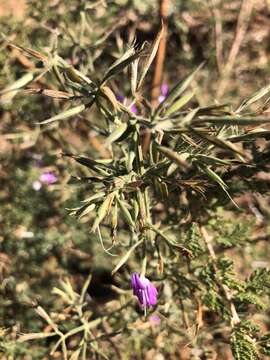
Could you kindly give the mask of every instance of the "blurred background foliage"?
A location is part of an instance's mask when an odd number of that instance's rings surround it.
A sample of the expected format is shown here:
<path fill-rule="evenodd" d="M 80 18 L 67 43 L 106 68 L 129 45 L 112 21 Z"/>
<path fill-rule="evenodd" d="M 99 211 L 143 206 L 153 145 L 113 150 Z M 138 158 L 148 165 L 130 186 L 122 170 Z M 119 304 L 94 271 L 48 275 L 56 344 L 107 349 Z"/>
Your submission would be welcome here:
<path fill-rule="evenodd" d="M 64 351 L 56 350 L 53 355 L 49 355 L 52 345 L 50 338 L 25 342 L 17 341 L 21 333 L 51 332 L 51 325 L 37 305 L 42 306 L 59 325 L 63 333 L 70 331 L 82 317 L 77 299 L 90 272 L 94 275 L 88 291 L 90 303 L 86 319 L 103 319 L 101 329 L 94 330 L 94 336 L 102 341 L 93 342 L 93 354 L 85 358 L 134 359 L 233 359 L 228 340 L 228 331 L 221 319 L 228 317 L 213 285 L 212 273 L 217 270 L 225 283 L 237 292 L 240 312 L 254 319 L 254 324 L 247 323 L 233 333 L 232 344 L 241 343 L 245 353 L 245 334 L 258 334 L 257 323 L 266 335 L 259 340 L 265 354 L 269 354 L 269 298 L 269 256 L 269 175 L 264 172 L 250 182 L 248 172 L 236 181 L 224 171 L 231 188 L 231 194 L 236 194 L 240 209 L 235 209 L 224 199 L 207 214 L 207 228 L 214 238 L 217 254 L 221 255 L 214 271 L 211 263 L 202 263 L 196 258 L 206 251 L 196 224 L 182 225 L 182 243 L 195 254 L 193 270 L 204 285 L 203 311 L 201 303 L 195 310 L 189 303 L 173 302 L 176 291 L 183 299 L 196 292 L 197 282 L 187 278 L 183 269 L 176 273 L 174 261 L 165 259 L 166 274 L 173 282 L 176 288 L 151 273 L 163 290 L 162 310 L 157 319 L 143 319 L 135 302 L 117 317 L 117 311 L 124 303 L 121 291 L 129 290 L 129 274 L 136 265 L 135 258 L 112 278 L 111 272 L 116 260 L 104 253 L 97 235 L 91 233 L 87 217 L 79 220 L 71 216 L 68 210 L 76 207 L 90 192 L 88 185 L 78 185 L 73 177 L 86 176 L 88 171 L 62 153 L 87 154 L 94 158 L 108 158 L 108 151 L 97 132 L 98 123 L 104 122 L 101 112 L 95 107 L 85 115 L 80 115 L 71 120 L 42 127 L 35 125 L 67 108 L 67 100 L 13 91 L 1 94 L 0 113 L 1 118 L 0 157 L 0 245 L 1 309 L 0 352 L 3 359 L 62 359 Z M 31 82 L 31 73 L 36 77 L 44 71 L 43 61 L 36 61 L 18 48 L 10 46 L 11 42 L 47 55 L 56 52 L 71 65 L 95 81 L 101 79 L 110 65 L 124 54 L 127 45 L 136 39 L 138 48 L 146 41 L 152 44 L 160 28 L 160 5 L 158 1 L 136 0 L 64 1 L 60 0 L 42 1 L 0 1 L 1 50 L 0 55 L 0 90 L 5 89 L 19 79 L 23 88 Z M 270 3 L 266 0 L 211 0 L 167 1 L 168 31 L 162 81 L 171 88 L 178 79 L 183 79 L 202 63 L 207 62 L 190 85 L 196 92 L 196 106 L 228 103 L 234 108 L 240 105 L 243 99 L 267 85 L 269 77 L 269 39 Z M 131 99 L 130 72 L 126 69 L 109 81 L 115 95 Z M 59 90 L 57 76 L 49 71 L 45 77 L 41 76 L 34 82 L 37 88 Z M 155 66 L 151 66 L 144 85 L 144 96 L 150 103 Z M 59 281 L 67 277 L 72 285 L 63 287 L 70 298 L 51 292 L 54 287 L 60 288 Z M 204 328 L 197 334 L 195 313 L 199 308 L 203 313 Z M 251 108 L 259 115 L 268 116 L 268 98 L 263 105 Z M 69 343 L 71 360 L 79 358 L 74 337 Z M 267 147 L 267 138 L 255 142 L 253 155 Z M 256 359 L 256 353 L 238 357 L 239 346 L 235 345 L 235 359 Z M 125 245 L 129 242 L 128 230 L 125 226 L 119 241 Z M 56 181 L 42 180 L 43 174 L 53 174 Z M 123 335 L 110 336 L 114 328 L 121 329 Z M 152 268 L 157 268 L 157 260 L 151 259 Z M 184 200 L 181 214 L 188 212 Z M 257 311 L 255 306 L 266 308 L 264 312 Z M 171 202 L 172 210 L 178 205 Z"/>

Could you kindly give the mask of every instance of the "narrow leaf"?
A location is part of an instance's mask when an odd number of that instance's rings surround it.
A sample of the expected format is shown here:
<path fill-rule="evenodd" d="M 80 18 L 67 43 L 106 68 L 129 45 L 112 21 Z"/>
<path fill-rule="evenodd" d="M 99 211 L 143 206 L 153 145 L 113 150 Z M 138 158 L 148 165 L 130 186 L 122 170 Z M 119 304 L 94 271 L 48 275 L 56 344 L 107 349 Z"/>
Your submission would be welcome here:
<path fill-rule="evenodd" d="M 118 101 L 117 100 L 112 90 L 107 86 L 102 86 L 100 89 L 100 90 L 103 94 L 105 98 L 109 100 L 109 101 L 112 105 L 114 109 L 118 111 L 119 109 Z"/>
<path fill-rule="evenodd" d="M 114 275 L 127 261 L 131 255 L 134 250 L 143 242 L 143 239 L 141 239 L 141 240 L 134 244 L 121 259 L 112 271 L 112 275 Z"/>
<path fill-rule="evenodd" d="M 162 103 L 160 103 L 157 109 L 157 113 L 158 112 L 166 105 L 168 105 L 170 104 L 178 97 L 184 92 L 191 83 L 195 76 L 201 69 L 203 67 L 204 63 L 203 63 L 192 73 L 182 82 L 182 81 L 176 84 L 169 93 L 168 95 Z"/>
<path fill-rule="evenodd" d="M 141 56 L 142 49 L 141 51 L 135 52 L 134 48 L 131 48 L 119 59 L 114 63 L 112 65 L 105 74 L 101 84 L 103 84 L 111 77 L 117 74 L 123 70 L 123 69 L 134 61 Z"/>
<path fill-rule="evenodd" d="M 209 142 L 217 146 L 226 150 L 228 150 L 238 154 L 244 156 L 244 153 L 234 144 L 227 140 L 212 136 L 205 134 L 199 130 L 191 129 L 195 134 Z"/>
<path fill-rule="evenodd" d="M 93 225 L 91 231 L 94 233 L 99 225 L 107 215 L 109 212 L 115 195 L 116 194 L 112 193 L 107 196 L 107 197 L 103 202 L 99 208 L 97 212 L 97 216 L 96 217 Z"/>
<path fill-rule="evenodd" d="M 183 96 L 180 98 L 175 102 L 166 110 L 165 115 L 165 116 L 169 116 L 174 113 L 178 111 L 184 106 L 191 100 L 195 93 L 195 91 L 191 91 L 189 92 L 188 92 Z"/>
<path fill-rule="evenodd" d="M 212 124 L 217 126 L 232 125 L 246 126 L 251 125 L 257 125 L 266 123 L 270 123 L 270 117 L 261 118 L 257 117 L 249 117 L 229 116 L 220 117 L 208 116 L 201 116 L 193 122 L 195 123 L 195 122 L 200 124 L 207 123 Z"/>
<path fill-rule="evenodd" d="M 107 146 L 119 139 L 125 132 L 126 131 L 128 127 L 127 123 L 124 123 L 122 124 L 114 129 L 114 130 L 110 135 L 106 141 L 105 144 L 105 146 Z"/>
<path fill-rule="evenodd" d="M 164 34 L 164 27 L 162 23 L 162 27 L 157 36 L 151 48 L 149 56 L 147 57 L 145 62 L 143 66 L 143 69 L 141 77 L 138 85 L 137 90 L 139 90 L 143 83 L 145 77 L 156 55 L 161 39 Z"/>
<path fill-rule="evenodd" d="M 6 103 L 10 103 L 11 101 L 21 88 L 28 84 L 29 83 L 34 79 L 34 75 L 31 73 L 27 73 L 19 79 L 10 85 L 9 85 L 4 89 L 0 92 L 0 103 L 4 104 Z"/>
<path fill-rule="evenodd" d="M 30 48 L 28 48 L 15 44 L 10 41 L 6 39 L 6 41 L 10 46 L 18 49 L 25 52 L 26 53 L 31 56 L 32 56 L 41 61 L 44 63 L 47 63 L 48 61 L 48 57 L 41 53 L 37 51 Z"/>
<path fill-rule="evenodd" d="M 56 121 L 64 120 L 80 113 L 86 109 L 86 105 L 83 104 L 76 107 L 70 109 L 50 118 L 39 123 L 38 124 L 42 125 L 50 123 Z"/>
<path fill-rule="evenodd" d="M 117 201 L 121 210 L 123 216 L 127 224 L 133 229 L 135 228 L 135 224 L 129 211 L 125 205 L 124 202 L 119 199 L 117 199 Z"/>
<path fill-rule="evenodd" d="M 158 151 L 165 155 L 168 158 L 178 165 L 181 168 L 185 168 L 185 169 L 189 167 L 187 163 L 183 157 L 169 148 L 162 146 L 157 146 Z"/>
<path fill-rule="evenodd" d="M 81 83 L 84 82 L 88 84 L 89 85 L 93 83 L 87 76 L 83 74 L 79 71 L 73 67 L 71 66 L 67 66 L 69 67 L 65 67 L 65 71 L 69 78 L 70 79 L 75 82 Z"/>
<path fill-rule="evenodd" d="M 68 99 L 74 97 L 74 94 L 73 94 L 66 92 L 49 89 L 43 89 L 39 88 L 39 89 L 32 88 L 30 89 L 23 90 L 23 93 L 28 94 L 38 94 L 43 95 L 54 98 L 63 99 Z"/>
<path fill-rule="evenodd" d="M 236 113 L 239 113 L 251 105 L 259 100 L 270 92 L 270 85 L 267 85 L 244 100 L 236 111 Z"/>
<path fill-rule="evenodd" d="M 96 205 L 92 203 L 92 204 L 84 206 L 82 210 L 81 208 L 76 214 L 78 217 L 80 219 L 88 214 L 95 209 Z"/>

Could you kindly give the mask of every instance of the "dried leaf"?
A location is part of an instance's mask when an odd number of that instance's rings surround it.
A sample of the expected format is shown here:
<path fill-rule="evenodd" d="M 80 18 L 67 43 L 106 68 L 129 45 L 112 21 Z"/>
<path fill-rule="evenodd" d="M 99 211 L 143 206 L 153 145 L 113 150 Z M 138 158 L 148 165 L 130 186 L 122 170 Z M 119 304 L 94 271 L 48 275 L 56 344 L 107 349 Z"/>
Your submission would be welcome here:
<path fill-rule="evenodd" d="M 63 99 L 68 99 L 74 97 L 74 94 L 68 93 L 63 91 L 59 91 L 50 89 L 44 89 L 38 88 L 40 89 L 33 88 L 24 90 L 23 89 L 23 93 L 28 94 L 38 94 L 43 95 L 54 98 Z"/>
<path fill-rule="evenodd" d="M 145 77 L 155 57 L 158 50 L 159 45 L 162 37 L 164 33 L 164 27 L 162 23 L 162 27 L 157 36 L 151 48 L 149 56 L 148 55 L 143 66 L 143 70 L 142 73 L 137 89 L 138 90 L 140 89 L 143 83 Z"/>
<path fill-rule="evenodd" d="M 104 218 L 106 217 L 110 210 L 112 203 L 116 194 L 112 193 L 108 195 L 99 208 L 97 212 L 97 216 L 96 217 L 93 225 L 91 231 L 94 232 L 95 232 L 97 228 Z"/>
<path fill-rule="evenodd" d="M 102 86 L 100 89 L 100 90 L 103 94 L 105 98 L 109 100 L 113 107 L 116 111 L 119 111 L 120 107 L 119 108 L 118 102 L 112 90 L 107 86 Z"/>

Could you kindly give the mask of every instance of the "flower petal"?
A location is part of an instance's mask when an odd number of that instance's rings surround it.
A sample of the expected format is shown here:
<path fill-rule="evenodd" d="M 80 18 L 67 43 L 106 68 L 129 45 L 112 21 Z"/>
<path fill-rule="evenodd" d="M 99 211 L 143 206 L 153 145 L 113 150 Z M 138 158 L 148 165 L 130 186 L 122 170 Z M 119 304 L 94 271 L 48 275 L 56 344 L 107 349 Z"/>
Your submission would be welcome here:
<path fill-rule="evenodd" d="M 155 287 L 151 284 L 150 283 L 150 287 L 149 285 L 146 290 L 147 290 L 148 298 L 149 302 L 149 306 L 153 306 L 156 305 L 157 301 L 157 291 Z"/>

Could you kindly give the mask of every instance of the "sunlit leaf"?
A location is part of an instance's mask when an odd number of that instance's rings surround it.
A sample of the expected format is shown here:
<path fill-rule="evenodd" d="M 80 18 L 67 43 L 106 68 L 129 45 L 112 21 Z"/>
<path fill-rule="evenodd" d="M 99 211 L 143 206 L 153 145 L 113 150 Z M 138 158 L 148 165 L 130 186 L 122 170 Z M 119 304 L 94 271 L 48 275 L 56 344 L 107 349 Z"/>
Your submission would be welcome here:
<path fill-rule="evenodd" d="M 143 239 L 142 239 L 137 242 L 131 247 L 129 249 L 126 253 L 117 264 L 112 271 L 112 275 L 116 273 L 127 261 L 131 255 L 134 250 L 143 242 Z"/>
<path fill-rule="evenodd" d="M 10 85 L 9 85 L 4 89 L 1 91 L 0 92 L 0 103 L 4 104 L 9 103 L 11 102 L 14 97 L 18 92 L 18 91 L 26 85 L 30 83 L 34 78 L 34 77 L 33 73 L 27 73 L 19 79 Z"/>
<path fill-rule="evenodd" d="M 119 139 L 125 132 L 127 130 L 128 126 L 128 124 L 127 123 L 123 123 L 115 128 L 114 130 L 107 139 L 105 143 L 105 146 L 107 146 L 112 143 Z"/>
<path fill-rule="evenodd" d="M 178 111 L 190 101 L 193 97 L 195 93 L 195 91 L 191 91 L 189 92 L 188 92 L 176 101 L 166 110 L 165 115 L 165 116 L 169 116 L 174 113 Z"/>
<path fill-rule="evenodd" d="M 134 48 L 131 48 L 127 50 L 127 51 L 123 56 L 111 65 L 105 74 L 103 80 L 102 78 L 101 84 L 104 84 L 110 77 L 114 76 L 120 72 L 126 67 L 134 61 L 141 56 L 141 54 L 142 50 L 135 52 Z"/>
<path fill-rule="evenodd" d="M 83 104 L 70 109 L 50 118 L 38 123 L 38 124 L 43 125 L 57 121 L 65 120 L 73 116 L 77 115 L 82 112 L 86 109 L 86 105 Z"/>

